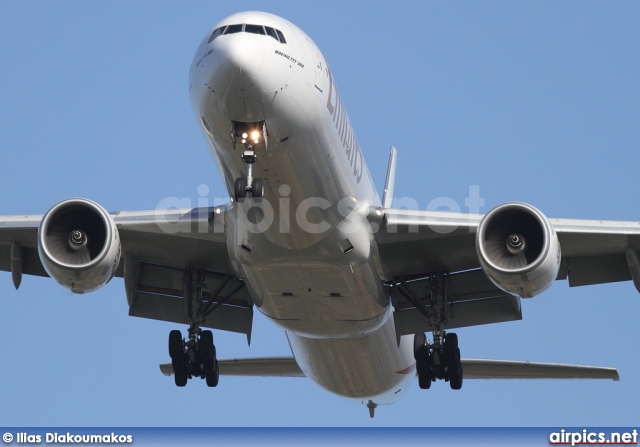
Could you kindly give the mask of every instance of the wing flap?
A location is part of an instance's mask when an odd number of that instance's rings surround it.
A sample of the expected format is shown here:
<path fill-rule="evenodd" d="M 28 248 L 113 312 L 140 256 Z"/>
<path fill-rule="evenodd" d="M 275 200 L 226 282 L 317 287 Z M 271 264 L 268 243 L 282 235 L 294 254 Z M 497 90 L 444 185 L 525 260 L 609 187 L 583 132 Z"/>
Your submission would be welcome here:
<path fill-rule="evenodd" d="M 504 294 L 498 297 L 463 302 L 447 307 L 448 318 L 444 329 L 450 329 L 512 321 L 522 319 L 522 314 L 518 297 Z M 394 320 L 397 332 L 401 335 L 408 335 L 420 332 L 430 332 L 437 329 L 437 325 L 430 322 L 426 317 L 415 308 L 397 310 L 394 314 Z"/>
<path fill-rule="evenodd" d="M 462 358 L 462 362 L 464 379 L 610 379 L 619 382 L 619 375 L 617 370 L 613 368 L 598 367 L 562 364 L 496 360 Z"/>
<path fill-rule="evenodd" d="M 630 268 L 626 255 L 627 248 L 636 250 L 640 249 L 640 222 L 629 222 L 590 220 L 562 219 L 550 219 L 557 233 L 560 242 L 563 260 L 570 286 L 580 286 L 613 282 L 626 281 L 632 279 Z"/>
<path fill-rule="evenodd" d="M 389 278 L 401 275 L 405 276 L 437 271 L 446 271 L 453 272 L 472 269 L 479 267 L 475 246 L 475 231 L 482 216 L 459 213 L 402 210 L 394 209 L 381 209 L 382 219 L 378 218 L 376 213 L 371 214 L 371 221 L 379 220 L 379 230 L 375 233 L 382 269 Z"/>
<path fill-rule="evenodd" d="M 449 329 L 511 321 L 523 319 L 520 298 L 506 293 L 498 289 L 487 277 L 482 270 L 472 270 L 453 274 L 447 276 L 447 286 L 448 294 L 447 299 L 445 329 Z M 436 330 L 437 326 L 413 305 L 411 301 L 418 302 L 427 313 L 433 312 L 429 277 L 409 280 L 399 277 L 391 291 L 394 301 L 394 317 L 396 330 L 399 335 L 406 335 Z M 404 298 L 408 296 L 414 300 Z"/>
<path fill-rule="evenodd" d="M 12 272 L 11 248 L 12 244 L 16 243 L 20 245 L 22 250 L 20 263 L 21 273 L 38 276 L 48 276 L 39 258 L 37 246 L 37 234 L 42 215 L 28 215 L 24 216 L 0 216 L 0 270 Z"/>
<path fill-rule="evenodd" d="M 625 254 L 604 254 L 606 255 L 584 256 L 567 258 L 563 261 L 567 265 L 569 285 L 572 287 L 623 281 L 627 281 L 631 279 L 631 275 Z"/>
<path fill-rule="evenodd" d="M 189 313 L 185 306 L 183 283 L 185 269 L 147 263 L 126 255 L 125 286 L 130 307 L 129 315 L 139 317 L 167 321 L 189 325 Z M 204 272 L 205 298 L 211 311 L 206 314 L 202 326 L 210 328 L 246 334 L 250 339 L 253 317 L 253 302 L 244 283 L 233 276 L 212 272 Z"/>
<path fill-rule="evenodd" d="M 48 276 L 42 264 L 36 247 L 28 246 L 22 246 L 22 250 L 21 269 L 22 273 L 30 275 L 47 277 Z M 0 270 L 12 272 L 11 251 L 11 243 L 8 244 L 0 243 Z"/>

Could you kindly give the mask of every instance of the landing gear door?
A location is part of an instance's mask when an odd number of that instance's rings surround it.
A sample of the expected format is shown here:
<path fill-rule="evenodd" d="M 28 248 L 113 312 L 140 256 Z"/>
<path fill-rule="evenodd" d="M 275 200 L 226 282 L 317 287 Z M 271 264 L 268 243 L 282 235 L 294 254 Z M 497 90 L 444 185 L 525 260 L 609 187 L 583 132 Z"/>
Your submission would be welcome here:
<path fill-rule="evenodd" d="M 307 40 L 309 46 L 312 54 L 315 67 L 315 87 L 322 93 L 324 89 L 325 77 L 325 63 L 323 58 L 320 52 L 316 46 L 311 41 Z"/>
<path fill-rule="evenodd" d="M 263 129 L 262 127 L 263 134 L 263 138 L 265 146 L 265 150 L 269 149 L 268 148 L 268 135 L 266 126 L 266 122 L 263 122 Z"/>

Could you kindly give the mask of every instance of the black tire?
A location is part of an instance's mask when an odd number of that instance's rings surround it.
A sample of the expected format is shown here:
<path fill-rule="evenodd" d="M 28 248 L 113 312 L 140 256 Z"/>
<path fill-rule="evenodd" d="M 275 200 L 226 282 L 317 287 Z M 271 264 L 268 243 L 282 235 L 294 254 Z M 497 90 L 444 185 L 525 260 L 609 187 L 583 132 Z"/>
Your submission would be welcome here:
<path fill-rule="evenodd" d="M 455 363 L 459 363 L 460 357 L 460 352 L 458 346 L 458 339 L 456 333 L 448 333 L 445 338 L 443 349 L 446 365 L 449 369 L 456 369 Z"/>
<path fill-rule="evenodd" d="M 448 349 L 454 352 L 458 347 L 458 338 L 456 333 L 447 333 L 445 337 L 444 343 L 445 353 Z"/>
<path fill-rule="evenodd" d="M 431 375 L 431 370 L 428 359 L 421 359 L 416 361 L 416 366 L 418 378 L 419 385 L 420 389 L 428 389 L 431 387 L 432 379 Z"/>
<path fill-rule="evenodd" d="M 252 197 L 257 199 L 265 197 L 264 196 L 264 188 L 263 179 L 261 178 L 254 178 L 252 184 Z"/>
<path fill-rule="evenodd" d="M 181 332 L 178 330 L 172 330 L 169 335 L 169 345 L 168 343 L 169 354 L 172 360 L 182 357 L 184 353 L 183 341 Z"/>
<path fill-rule="evenodd" d="M 206 383 L 208 387 L 215 387 L 218 385 L 219 381 L 219 371 L 218 362 L 219 361 L 215 360 L 214 367 L 214 371 L 210 373 L 207 373 L 205 377 L 206 379 Z"/>
<path fill-rule="evenodd" d="M 452 390 L 460 390 L 462 386 L 463 380 L 463 372 L 461 363 L 458 360 L 458 373 L 450 379 L 450 386 Z"/>
<path fill-rule="evenodd" d="M 211 359 L 215 359 L 216 355 L 215 348 L 213 341 L 213 336 L 212 332 L 208 330 L 205 330 L 201 332 L 199 343 L 199 354 L 203 361 Z"/>
<path fill-rule="evenodd" d="M 188 376 L 186 372 L 182 372 L 180 373 L 176 373 L 174 374 L 174 378 L 176 386 L 181 387 L 185 387 L 187 383 L 188 379 Z"/>
<path fill-rule="evenodd" d="M 237 178 L 235 181 L 235 198 L 236 202 L 240 202 L 243 201 L 246 197 L 246 192 L 247 180 L 244 178 Z"/>
<path fill-rule="evenodd" d="M 184 387 L 186 384 L 188 379 L 188 375 L 186 365 L 186 358 L 184 355 L 180 358 L 172 359 L 172 365 L 174 372 L 174 378 L 176 386 L 180 387 Z"/>
<path fill-rule="evenodd" d="M 416 361 L 425 359 L 428 355 L 428 346 L 425 333 L 416 333 L 414 337 L 414 358 Z"/>

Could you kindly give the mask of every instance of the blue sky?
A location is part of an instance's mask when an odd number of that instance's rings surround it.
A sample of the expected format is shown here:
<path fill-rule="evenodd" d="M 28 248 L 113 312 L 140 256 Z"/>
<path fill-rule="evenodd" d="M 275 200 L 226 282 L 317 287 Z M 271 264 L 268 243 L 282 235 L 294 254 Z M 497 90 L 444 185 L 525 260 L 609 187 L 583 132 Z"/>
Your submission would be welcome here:
<path fill-rule="evenodd" d="M 549 216 L 593 219 L 640 220 L 637 179 L 640 135 L 640 4 L 636 2 L 508 2 L 297 2 L 74 2 L 0 2 L 0 214 L 41 214 L 64 198 L 80 196 L 95 200 L 110 210 L 154 209 L 166 197 L 198 199 L 198 186 L 209 185 L 212 199 L 227 197 L 218 172 L 190 109 L 187 76 L 192 57 L 202 37 L 221 19 L 240 10 L 265 10 L 289 19 L 314 39 L 328 61 L 375 181 L 382 191 L 390 145 L 399 149 L 396 197 L 413 197 L 424 210 L 445 196 L 464 209 L 470 186 L 478 186 L 486 211 L 503 202 L 517 200 L 533 204 Z M 636 352 L 640 298 L 630 282 L 572 289 L 560 281 L 542 295 L 523 303 L 524 321 L 457 330 L 463 356 L 616 366 L 622 381 L 467 381 L 458 393 L 439 382 L 429 391 L 418 390 L 417 382 L 398 404 L 380 408 L 372 421 L 366 408 L 331 395 L 304 379 L 223 378 L 216 390 L 197 380 L 181 390 L 159 372 L 158 364 L 168 361 L 167 338 L 173 324 L 129 317 L 122 280 L 115 280 L 96 293 L 77 297 L 48 279 L 27 277 L 16 293 L 8 273 L 0 274 L 0 357 L 3 367 L 0 383 L 0 424 L 8 426 L 451 426 L 541 426 L 638 425 L 640 361 Z M 284 333 L 257 316 L 250 349 L 242 335 L 215 332 L 219 358 L 290 355 Z"/>

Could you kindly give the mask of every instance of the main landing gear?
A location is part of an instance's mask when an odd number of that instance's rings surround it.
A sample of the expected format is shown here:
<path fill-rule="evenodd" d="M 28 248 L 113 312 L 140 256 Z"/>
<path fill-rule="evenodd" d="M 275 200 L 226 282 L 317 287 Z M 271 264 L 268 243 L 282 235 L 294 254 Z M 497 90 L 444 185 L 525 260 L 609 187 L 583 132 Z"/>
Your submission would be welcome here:
<path fill-rule="evenodd" d="M 454 333 L 449 333 L 438 331 L 434 331 L 434 340 L 433 344 L 429 344 L 424 333 L 416 333 L 414 339 L 414 353 L 420 389 L 429 389 L 433 381 L 440 380 L 444 380 L 449 382 L 451 389 L 458 390 L 462 388 L 463 373 L 457 335 Z"/>
<path fill-rule="evenodd" d="M 424 332 L 416 333 L 414 337 L 414 354 L 420 389 L 429 389 L 433 381 L 440 380 L 448 381 L 452 389 L 457 390 L 462 389 L 463 373 L 457 334 L 444 331 L 447 321 L 447 311 L 449 292 L 449 274 L 445 272 L 434 272 L 424 279 L 423 285 L 427 292 L 424 296 L 418 295 L 402 277 L 398 278 L 396 282 L 396 290 L 423 315 L 428 322 L 433 334 L 433 343 L 429 344 Z"/>
<path fill-rule="evenodd" d="M 218 386 L 219 375 L 218 361 L 216 357 L 216 350 L 213 340 L 213 336 L 211 330 L 201 330 L 196 325 L 192 324 L 189 329 L 189 335 L 188 339 L 184 340 L 179 330 L 172 330 L 169 335 L 169 353 L 172 360 L 172 365 L 174 372 L 175 384 L 179 387 L 184 387 L 189 379 L 195 377 L 205 378 L 207 386 L 214 387 Z"/>
<path fill-rule="evenodd" d="M 179 387 L 184 387 L 189 379 L 199 377 L 206 380 L 207 386 L 217 387 L 219 379 L 219 367 L 212 332 L 208 330 L 202 330 L 201 327 L 211 310 L 214 300 L 218 298 L 220 292 L 226 281 L 215 291 L 210 290 L 206 282 L 206 275 L 204 271 L 197 271 L 185 270 L 183 279 L 185 315 L 190 322 L 187 339 L 183 339 L 182 334 L 179 330 L 172 330 L 169 335 L 168 347 L 174 373 L 175 384 Z"/>

